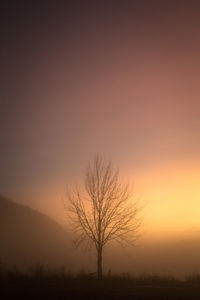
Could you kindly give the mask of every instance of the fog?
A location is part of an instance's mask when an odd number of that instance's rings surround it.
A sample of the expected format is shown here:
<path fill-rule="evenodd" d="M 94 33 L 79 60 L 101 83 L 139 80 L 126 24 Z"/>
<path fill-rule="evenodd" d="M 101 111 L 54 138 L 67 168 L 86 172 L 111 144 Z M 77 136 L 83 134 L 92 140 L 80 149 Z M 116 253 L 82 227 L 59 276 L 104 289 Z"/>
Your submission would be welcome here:
<path fill-rule="evenodd" d="M 74 238 L 74 234 L 62 226 L 49 217 L 30 208 L 15 203 L 1 196 L 0 199 L 0 220 L 1 224 L 0 229 L 0 262 L 10 267 L 16 267 L 20 269 L 29 269 L 35 265 L 39 264 L 49 268 L 57 268 L 64 267 L 68 271 L 76 272 L 83 270 L 91 272 L 96 272 L 96 260 L 94 248 L 88 252 L 81 248 L 76 249 L 73 242 Z M 200 272 L 200 232 L 188 232 L 181 236 L 165 237 L 154 239 L 150 239 L 144 234 L 134 247 L 121 248 L 117 244 L 113 243 L 106 247 L 103 254 L 103 268 L 105 273 L 109 272 L 113 273 L 130 273 L 136 275 L 147 273 L 149 274 L 172 275 L 178 277 L 182 277 L 188 274 Z"/>

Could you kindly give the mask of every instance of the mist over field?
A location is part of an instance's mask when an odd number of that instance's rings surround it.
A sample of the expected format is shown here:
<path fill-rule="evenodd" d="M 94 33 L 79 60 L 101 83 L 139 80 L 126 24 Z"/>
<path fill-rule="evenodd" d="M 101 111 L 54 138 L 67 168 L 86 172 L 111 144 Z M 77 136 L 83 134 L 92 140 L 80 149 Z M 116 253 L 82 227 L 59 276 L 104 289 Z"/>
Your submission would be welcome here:
<path fill-rule="evenodd" d="M 67 231 L 66 226 L 62 226 L 49 217 L 33 209 L 21 205 L 0 196 L 0 218 L 1 222 L 0 233 L 0 261 L 11 268 L 16 266 L 20 269 L 29 269 L 35 265 L 41 265 L 49 269 L 64 267 L 68 271 L 77 272 L 83 270 L 91 272 L 96 272 L 96 258 L 94 249 L 88 252 L 76 248 L 73 242 L 74 237 L 72 232 Z M 170 240 L 161 239 L 149 240 L 144 234 L 140 241 L 138 241 L 135 247 L 120 248 L 116 243 L 113 243 L 105 249 L 103 266 L 105 274 L 109 273 L 128 273 L 136 275 L 147 274 L 172 275 L 183 278 L 185 275 L 199 272 L 200 268 L 200 232 L 195 232 L 192 237 L 186 233 L 181 236 L 177 236 Z"/>

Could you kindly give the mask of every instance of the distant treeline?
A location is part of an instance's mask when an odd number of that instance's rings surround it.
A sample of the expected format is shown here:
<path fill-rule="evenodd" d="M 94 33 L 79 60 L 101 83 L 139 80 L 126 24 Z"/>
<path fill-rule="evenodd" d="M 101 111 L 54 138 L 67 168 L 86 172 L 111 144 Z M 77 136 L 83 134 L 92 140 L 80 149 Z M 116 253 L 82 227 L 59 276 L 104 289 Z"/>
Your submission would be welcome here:
<path fill-rule="evenodd" d="M 74 273 L 64 267 L 52 269 L 46 267 L 40 264 L 36 264 L 31 266 L 27 269 L 23 271 L 15 266 L 11 268 L 7 267 L 4 263 L 0 263 L 0 277 L 1 281 L 8 280 L 47 280 L 82 281 L 96 281 L 96 272 L 89 272 L 82 270 L 76 273 Z M 148 274 L 142 274 L 137 276 L 127 273 L 118 273 L 120 274 L 113 273 L 113 274 L 109 271 L 103 275 L 103 280 L 107 282 L 122 282 L 130 284 L 155 285 L 171 285 L 169 286 L 180 284 L 178 285 L 191 284 L 200 284 L 200 275 L 199 273 L 187 275 L 182 279 L 170 275 Z"/>

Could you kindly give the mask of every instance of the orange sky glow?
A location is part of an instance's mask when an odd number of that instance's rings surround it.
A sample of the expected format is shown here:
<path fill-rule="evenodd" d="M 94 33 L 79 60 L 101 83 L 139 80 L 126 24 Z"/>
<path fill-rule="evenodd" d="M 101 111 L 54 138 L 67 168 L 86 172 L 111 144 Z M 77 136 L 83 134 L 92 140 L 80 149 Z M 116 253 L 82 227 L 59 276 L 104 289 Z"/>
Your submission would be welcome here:
<path fill-rule="evenodd" d="M 200 230 L 200 92 L 199 87 L 200 69 L 199 50 L 200 52 L 199 17 L 194 7 L 177 6 L 172 9 L 168 7 L 156 9 L 144 8 L 139 5 L 135 8 L 111 9 L 107 7 L 103 14 L 98 10 L 92 13 L 89 9 L 86 14 L 73 8 L 58 11 L 55 17 L 41 16 L 41 23 L 15 27 L 10 44 L 4 49 L 9 58 L 9 63 L 5 65 L 5 90 L 0 112 L 1 144 L 0 192 L 16 201 L 38 209 L 64 223 L 64 214 L 62 204 L 67 184 L 83 182 L 85 169 L 89 160 L 97 153 L 104 155 L 112 160 L 114 165 L 119 168 L 122 177 L 134 182 L 135 196 L 141 198 L 146 204 L 144 211 L 144 229 L 146 237 L 159 238 L 185 234 Z"/>

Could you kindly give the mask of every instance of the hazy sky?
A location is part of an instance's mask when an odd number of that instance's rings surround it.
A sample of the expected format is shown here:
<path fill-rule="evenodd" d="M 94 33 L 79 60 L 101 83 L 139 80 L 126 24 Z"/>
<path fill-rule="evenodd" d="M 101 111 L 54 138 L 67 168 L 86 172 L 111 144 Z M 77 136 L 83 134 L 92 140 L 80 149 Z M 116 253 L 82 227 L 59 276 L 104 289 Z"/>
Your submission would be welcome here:
<path fill-rule="evenodd" d="M 122 177 L 134 179 L 136 196 L 146 201 L 145 218 L 147 230 L 154 233 L 190 230 L 200 228 L 200 60 L 200 7 L 191 2 L 175 1 L 171 4 L 160 1 L 159 5 L 152 1 L 106 1 L 106 5 L 96 1 L 85 2 L 68 5 L 62 1 L 47 1 L 47 4 L 20 6 L 16 4 L 6 8 L 1 19 L 3 32 L 3 41 L 1 45 L 1 61 L 2 81 L 0 107 L 0 192 L 15 200 L 37 208 L 56 217 L 62 213 L 61 197 L 65 195 L 66 183 L 81 182 L 87 162 L 98 152 L 110 157 L 121 170 Z"/>

